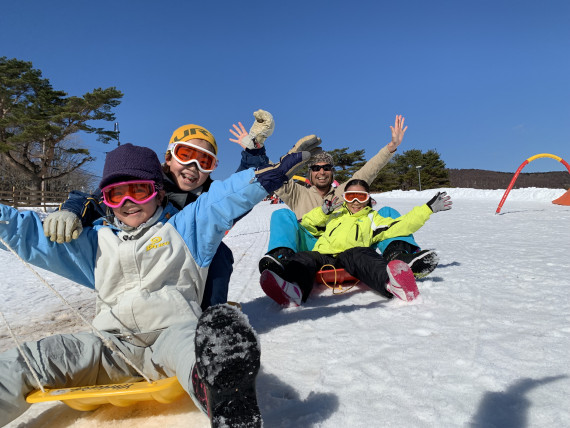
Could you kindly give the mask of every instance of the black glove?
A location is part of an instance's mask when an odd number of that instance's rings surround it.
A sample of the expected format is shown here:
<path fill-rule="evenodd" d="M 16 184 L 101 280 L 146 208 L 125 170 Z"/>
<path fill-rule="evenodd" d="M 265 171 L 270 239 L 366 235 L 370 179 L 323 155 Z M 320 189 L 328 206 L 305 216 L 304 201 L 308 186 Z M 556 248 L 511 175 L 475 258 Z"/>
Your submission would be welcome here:
<path fill-rule="evenodd" d="M 281 158 L 279 163 L 273 165 L 269 165 L 256 171 L 255 174 L 258 181 L 269 194 L 280 188 L 286 182 L 311 158 L 311 153 L 308 151 L 300 151 L 302 152 L 291 153 L 286 155 Z"/>
<path fill-rule="evenodd" d="M 435 213 L 441 211 L 447 210 L 451 209 L 452 202 L 450 196 L 448 196 L 446 192 L 438 192 L 427 204 L 434 214 Z"/>

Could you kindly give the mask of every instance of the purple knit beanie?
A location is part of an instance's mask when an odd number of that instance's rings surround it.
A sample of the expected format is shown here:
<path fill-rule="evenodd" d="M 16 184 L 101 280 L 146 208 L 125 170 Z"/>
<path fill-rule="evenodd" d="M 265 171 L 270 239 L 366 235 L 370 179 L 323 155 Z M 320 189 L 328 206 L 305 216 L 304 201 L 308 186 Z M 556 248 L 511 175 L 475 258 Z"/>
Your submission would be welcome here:
<path fill-rule="evenodd" d="M 152 180 L 158 185 L 162 185 L 163 181 L 163 174 L 161 164 L 155 152 L 148 148 L 127 143 L 107 153 L 103 173 L 102 179 L 99 185 L 101 189 L 110 184 L 130 180 Z"/>

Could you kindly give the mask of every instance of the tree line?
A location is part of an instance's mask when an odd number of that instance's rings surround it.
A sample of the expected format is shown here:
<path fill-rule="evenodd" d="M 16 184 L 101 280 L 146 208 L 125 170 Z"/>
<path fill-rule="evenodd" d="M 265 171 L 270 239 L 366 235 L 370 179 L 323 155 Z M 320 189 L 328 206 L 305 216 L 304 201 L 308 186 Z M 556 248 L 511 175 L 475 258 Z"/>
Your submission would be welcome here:
<path fill-rule="evenodd" d="M 63 91 L 54 89 L 49 80 L 43 77 L 41 71 L 33 68 L 32 63 L 0 56 L 0 190 L 10 190 L 14 187 L 21 189 L 59 191 L 68 191 L 74 189 L 92 189 L 94 184 L 92 176 L 82 170 L 82 166 L 94 160 L 88 149 L 83 147 L 79 137 L 80 133 L 94 134 L 101 143 L 105 144 L 118 139 L 118 133 L 98 126 L 102 122 L 112 122 L 116 119 L 113 110 L 120 104 L 123 93 L 114 87 L 98 88 L 81 96 L 70 96 Z M 432 149 L 423 154 L 420 150 L 409 150 L 395 156 L 381 171 L 371 186 L 372 190 L 379 191 L 418 189 L 421 176 L 421 188 L 435 188 L 449 185 L 449 177 L 444 163 L 437 152 Z M 339 182 L 346 181 L 365 164 L 364 150 L 348 151 L 348 147 L 329 151 L 335 160 L 335 179 Z"/>
<path fill-rule="evenodd" d="M 450 186 L 449 173 L 444 162 L 437 151 L 429 150 L 425 153 L 416 149 L 411 149 L 395 155 L 387 165 L 381 170 L 371 185 L 371 191 L 382 192 L 394 190 L 419 190 L 421 179 L 421 186 L 422 190 L 435 188 L 446 187 Z M 365 150 L 356 150 L 348 153 L 349 147 L 327 151 L 332 155 L 335 165 L 334 179 L 340 183 L 348 181 L 366 162 Z M 297 175 L 307 176 L 307 168 L 303 168 Z"/>

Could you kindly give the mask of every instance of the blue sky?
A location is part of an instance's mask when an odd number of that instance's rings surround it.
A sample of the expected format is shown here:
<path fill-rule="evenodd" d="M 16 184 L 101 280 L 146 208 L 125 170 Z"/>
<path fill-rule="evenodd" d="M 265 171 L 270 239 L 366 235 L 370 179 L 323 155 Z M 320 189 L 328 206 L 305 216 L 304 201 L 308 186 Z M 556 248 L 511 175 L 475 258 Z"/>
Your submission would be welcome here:
<path fill-rule="evenodd" d="M 551 153 L 570 161 L 570 1 L 557 1 L 351 1 L 146 1 L 53 1 L 3 0 L 0 16 L 0 55 L 32 62 L 56 88 L 77 96 L 96 88 L 114 86 L 126 94 L 116 111 L 121 141 L 152 147 L 162 157 L 172 131 L 183 124 L 198 123 L 213 132 L 220 148 L 220 165 L 212 177 L 225 178 L 237 167 L 241 147 L 228 141 L 230 125 L 240 120 L 249 130 L 253 111 L 263 107 L 274 115 L 277 129 L 267 143 L 269 157 L 275 160 L 302 136 L 314 133 L 323 138 L 323 148 L 365 149 L 368 159 L 390 140 L 390 127 L 396 114 L 403 114 L 409 127 L 400 151 L 437 149 L 448 168 L 473 168 L 512 172 L 526 159 L 538 153 Z M 99 174 L 105 153 L 115 146 L 98 143 L 92 136 L 81 137 L 97 159 L 88 169 Z M 551 159 L 538 159 L 525 168 L 524 172 L 565 170 L 565 166 Z"/>

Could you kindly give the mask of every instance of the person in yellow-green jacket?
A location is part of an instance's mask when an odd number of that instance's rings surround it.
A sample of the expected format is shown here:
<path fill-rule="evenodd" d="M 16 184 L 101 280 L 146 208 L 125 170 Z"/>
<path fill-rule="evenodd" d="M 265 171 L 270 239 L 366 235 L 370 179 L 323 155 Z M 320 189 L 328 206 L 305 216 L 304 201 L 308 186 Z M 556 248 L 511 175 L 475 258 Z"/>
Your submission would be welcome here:
<path fill-rule="evenodd" d="M 356 179 L 348 182 L 342 195 L 343 201 L 336 198 L 312 210 L 303 216 L 301 223 L 311 234 L 320 236 L 312 251 L 299 252 L 283 262 L 283 269 L 278 272 L 270 270 L 263 271 L 260 283 L 265 293 L 282 306 L 299 305 L 306 301 L 312 289 L 316 273 L 325 265 L 332 265 L 338 268 L 344 268 L 347 272 L 387 298 L 397 297 L 405 301 L 414 300 L 419 294 L 413 273 L 409 266 L 402 260 L 387 261 L 377 252 L 371 246 L 379 241 L 395 237 L 409 235 L 421 228 L 433 213 L 451 209 L 452 202 L 446 192 L 439 192 L 426 204 L 416 207 L 406 214 L 394 219 L 380 216 L 372 207 L 369 186 L 366 181 Z"/>

